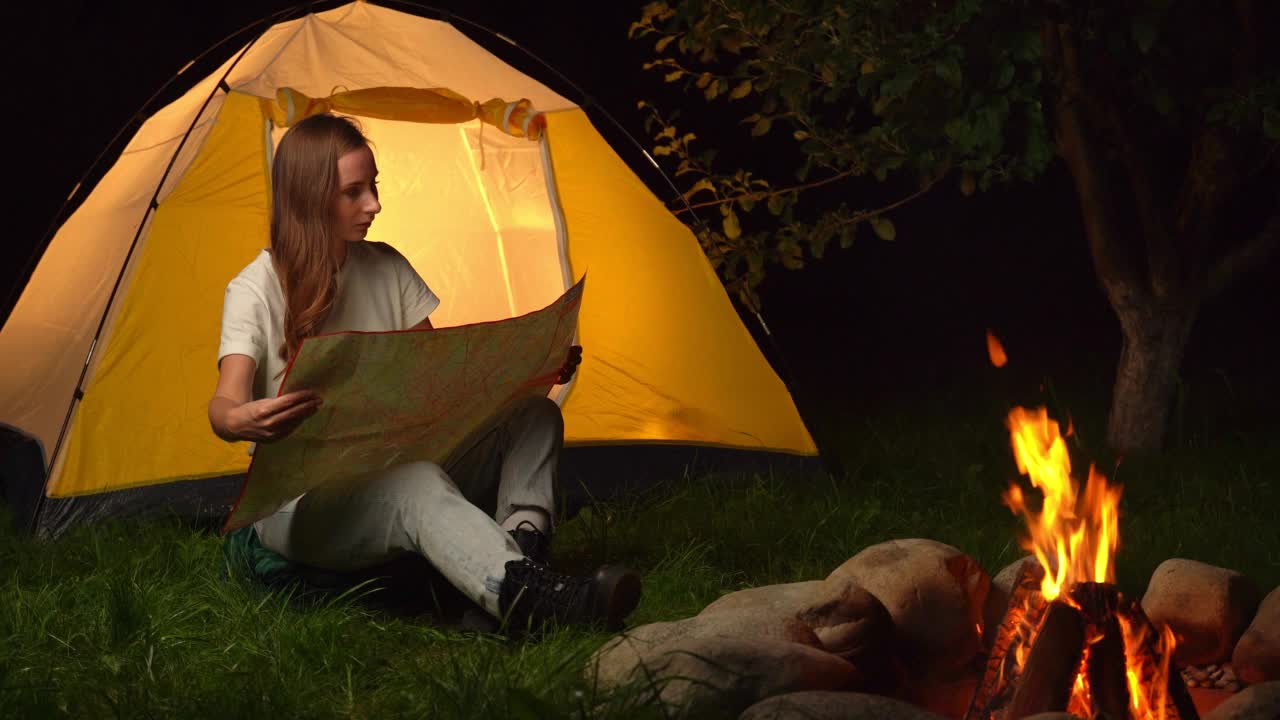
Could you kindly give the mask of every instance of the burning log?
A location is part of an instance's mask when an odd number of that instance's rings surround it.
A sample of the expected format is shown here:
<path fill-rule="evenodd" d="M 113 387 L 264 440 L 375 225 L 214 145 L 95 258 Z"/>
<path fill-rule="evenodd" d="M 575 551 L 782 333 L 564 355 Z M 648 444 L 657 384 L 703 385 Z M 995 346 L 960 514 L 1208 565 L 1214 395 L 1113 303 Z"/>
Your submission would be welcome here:
<path fill-rule="evenodd" d="M 964 720 L 982 720 L 992 717 L 1007 705 L 1022 669 L 1022 658 L 1029 650 L 1048 604 L 1039 590 L 1045 571 L 1036 563 L 1023 563 L 1011 590 L 1005 613 L 1001 621 L 986 663 L 983 677 L 976 689 Z"/>
<path fill-rule="evenodd" d="M 1166 646 L 1167 652 L 1162 652 L 1160 645 L 1161 632 L 1154 627 L 1137 601 L 1126 601 L 1118 613 L 1122 621 L 1130 624 L 1130 636 L 1141 638 L 1137 648 L 1126 648 L 1131 656 L 1131 666 L 1139 668 L 1136 681 L 1140 687 L 1150 687 L 1164 674 L 1164 692 L 1151 693 L 1153 715 L 1158 718 L 1179 718 L 1183 720 L 1199 720 L 1198 712 L 1180 673 L 1172 665 L 1172 644 Z M 1166 627 L 1165 631 L 1171 638 L 1171 632 Z"/>
<path fill-rule="evenodd" d="M 1100 640 L 1089 647 L 1086 673 L 1090 697 L 1091 717 L 1106 717 L 1115 720 L 1126 720 L 1131 717 L 1130 712 L 1131 700 L 1128 687 L 1124 641 L 1118 619 L 1112 615 L 1102 624 Z"/>
<path fill-rule="evenodd" d="M 1017 720 L 1037 713 L 1067 710 L 1085 646 L 1085 623 L 1080 611 L 1064 602 L 1056 600 L 1050 602 L 1029 654 L 1006 715 L 1006 720 Z"/>
<path fill-rule="evenodd" d="M 1073 587 L 1070 593 L 1071 598 L 1081 609 L 1092 631 L 1085 664 L 1090 717 L 1105 717 L 1114 720 L 1126 720 L 1131 717 L 1131 700 L 1128 685 L 1124 636 L 1116 613 L 1122 601 L 1118 589 L 1110 584 L 1083 582 Z"/>

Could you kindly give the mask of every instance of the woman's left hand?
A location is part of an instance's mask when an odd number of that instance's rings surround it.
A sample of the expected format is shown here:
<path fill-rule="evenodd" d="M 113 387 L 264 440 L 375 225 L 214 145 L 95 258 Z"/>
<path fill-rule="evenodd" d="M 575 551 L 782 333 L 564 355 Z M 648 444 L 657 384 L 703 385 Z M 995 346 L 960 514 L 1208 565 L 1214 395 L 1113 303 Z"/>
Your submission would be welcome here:
<path fill-rule="evenodd" d="M 557 384 L 566 384 L 572 377 L 581 361 L 582 351 L 582 347 L 575 345 L 570 347 L 568 356 L 560 371 Z"/>

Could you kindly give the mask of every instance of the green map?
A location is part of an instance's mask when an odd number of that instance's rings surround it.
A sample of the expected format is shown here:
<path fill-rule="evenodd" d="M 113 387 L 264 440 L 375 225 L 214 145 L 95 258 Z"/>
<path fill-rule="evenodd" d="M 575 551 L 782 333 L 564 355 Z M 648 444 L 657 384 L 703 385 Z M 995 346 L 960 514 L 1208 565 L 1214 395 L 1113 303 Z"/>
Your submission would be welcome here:
<path fill-rule="evenodd" d="M 511 319 L 438 329 L 383 332 L 344 332 L 305 338 L 281 385 L 279 395 L 305 389 L 316 390 L 323 400 L 323 407 L 281 441 L 257 445 L 239 500 L 223 526 L 224 534 L 272 514 L 287 502 L 326 482 L 352 480 L 389 467 L 413 461 L 428 461 L 443 465 L 450 454 L 502 408 L 527 396 L 546 395 L 557 380 L 574 338 L 585 277 L 545 309 Z"/>

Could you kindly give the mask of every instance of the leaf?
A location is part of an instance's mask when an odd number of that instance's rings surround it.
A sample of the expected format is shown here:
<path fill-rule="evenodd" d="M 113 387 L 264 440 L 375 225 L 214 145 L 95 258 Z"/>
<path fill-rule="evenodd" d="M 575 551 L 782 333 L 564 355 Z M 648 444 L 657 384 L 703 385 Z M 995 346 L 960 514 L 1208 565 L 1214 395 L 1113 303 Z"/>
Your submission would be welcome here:
<path fill-rule="evenodd" d="M 695 84 L 696 87 L 700 89 L 705 89 L 710 83 L 712 79 L 712 76 L 710 72 L 702 72 L 699 76 Z"/>
<path fill-rule="evenodd" d="M 668 145 L 660 145 L 654 147 L 653 155 L 658 156 L 663 156 L 671 154 L 673 150 L 672 146 Z"/>
<path fill-rule="evenodd" d="M 744 80 L 733 89 L 729 96 L 731 100 L 741 99 L 751 93 L 753 87 L 751 80 Z"/>
<path fill-rule="evenodd" d="M 1263 110 L 1262 117 L 1262 125 L 1263 131 L 1266 137 L 1272 140 L 1280 140 L 1280 109 L 1270 107 Z"/>
<path fill-rule="evenodd" d="M 962 84 L 962 72 L 958 62 L 953 58 L 945 58 L 938 61 L 935 65 L 935 74 L 954 88 L 960 88 Z"/>
<path fill-rule="evenodd" d="M 779 194 L 775 194 L 770 196 L 767 202 L 767 208 L 771 214 L 776 216 L 781 214 L 785 205 L 785 200 L 783 195 Z"/>
<path fill-rule="evenodd" d="M 876 235 L 883 240 L 892 241 L 896 239 L 896 229 L 892 221 L 886 218 L 872 217 L 869 221 Z"/>
<path fill-rule="evenodd" d="M 868 75 L 876 71 L 876 65 L 871 59 L 865 59 L 860 67 L 860 73 L 863 75 Z"/>
<path fill-rule="evenodd" d="M 702 178 L 697 181 L 689 190 L 682 194 L 686 200 L 691 200 L 696 194 L 704 190 L 714 193 L 715 190 L 713 182 L 707 178 Z"/>
<path fill-rule="evenodd" d="M 637 109 L 642 109 L 646 107 L 647 105 L 646 101 L 642 100 L 639 100 L 636 105 Z"/>
<path fill-rule="evenodd" d="M 677 39 L 678 35 L 667 35 L 656 42 L 655 47 L 655 52 L 660 53 L 664 51 L 670 44 L 672 42 Z"/>
<path fill-rule="evenodd" d="M 741 229 L 737 215 L 730 209 L 727 215 L 725 215 L 723 222 L 723 231 L 726 237 L 731 240 L 735 240 L 741 236 Z"/>
<path fill-rule="evenodd" d="M 823 80 L 826 84 L 831 85 L 835 83 L 837 75 L 835 70 L 830 64 L 823 64 L 820 73 Z"/>
<path fill-rule="evenodd" d="M 677 80 L 682 77 L 686 72 L 682 70 L 676 70 L 665 75 L 664 76 L 664 81 L 669 83 Z"/>
<path fill-rule="evenodd" d="M 839 234 L 839 244 L 842 249 L 848 249 L 853 243 L 855 235 L 854 230 L 856 226 L 852 224 L 842 225 Z"/>
<path fill-rule="evenodd" d="M 1143 17 L 1139 17 L 1134 19 L 1132 27 L 1132 36 L 1141 53 L 1147 54 L 1153 46 L 1157 36 L 1157 31 L 1148 18 Z"/>
<path fill-rule="evenodd" d="M 918 78 L 919 74 L 918 70 L 913 67 L 906 67 L 900 71 L 881 86 L 881 94 L 896 97 L 903 97 L 910 91 Z"/>
<path fill-rule="evenodd" d="M 673 125 L 669 125 L 663 129 L 663 131 L 654 139 L 666 138 L 670 138 L 674 139 L 677 131 Z"/>
<path fill-rule="evenodd" d="M 681 144 L 687 147 L 689 143 L 696 139 L 696 135 L 691 132 L 685 134 L 680 140 Z"/>
<path fill-rule="evenodd" d="M 1015 74 L 1015 66 L 1011 63 L 1006 61 L 1001 64 L 998 73 L 995 86 L 999 89 L 1004 89 L 1010 84 Z"/>
<path fill-rule="evenodd" d="M 709 84 L 709 85 L 704 92 L 705 99 L 709 101 L 715 99 L 721 91 L 725 81 L 721 78 L 718 78 Z"/>
<path fill-rule="evenodd" d="M 798 130 L 793 133 L 793 138 L 797 141 L 803 141 L 809 138 L 809 133 L 802 130 Z"/>
<path fill-rule="evenodd" d="M 976 186 L 975 178 L 971 172 L 966 171 L 962 174 L 960 184 L 960 191 L 965 196 L 971 196 L 975 192 Z"/>
<path fill-rule="evenodd" d="M 886 95 L 877 99 L 873 106 L 873 114 L 877 116 L 882 116 L 894 98 Z"/>
<path fill-rule="evenodd" d="M 763 117 L 755 123 L 750 134 L 754 137 L 761 136 L 769 132 L 772 122 L 772 118 L 768 117 Z"/>

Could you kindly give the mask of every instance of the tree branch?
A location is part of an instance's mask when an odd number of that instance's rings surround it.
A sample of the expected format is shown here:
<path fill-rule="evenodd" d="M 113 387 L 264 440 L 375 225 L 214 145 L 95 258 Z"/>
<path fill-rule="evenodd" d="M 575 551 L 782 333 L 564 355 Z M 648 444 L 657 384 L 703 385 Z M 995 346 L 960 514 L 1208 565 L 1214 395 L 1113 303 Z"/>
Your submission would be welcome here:
<path fill-rule="evenodd" d="M 1277 212 L 1257 235 L 1248 242 L 1234 249 L 1214 264 L 1209 273 L 1207 285 L 1207 295 L 1212 296 L 1220 293 L 1240 276 L 1263 266 L 1280 245 L 1280 212 Z"/>
<path fill-rule="evenodd" d="M 890 204 L 874 210 L 858 212 L 848 219 L 840 223 L 840 225 L 845 225 L 857 222 L 881 215 L 902 206 L 927 193 L 939 181 L 946 175 L 944 173 L 931 180 L 920 189 L 914 193 Z"/>
<path fill-rule="evenodd" d="M 1222 125 L 1206 125 L 1194 143 L 1183 184 L 1177 199 L 1174 232 L 1183 253 L 1192 267 L 1203 266 L 1210 254 L 1209 248 L 1215 237 L 1215 226 L 1232 194 L 1245 178 L 1247 152 L 1236 133 Z M 1257 66 L 1258 52 L 1257 28 L 1253 25 L 1256 9 L 1253 0 L 1236 0 L 1233 4 L 1235 11 L 1234 21 L 1239 40 L 1232 51 L 1232 86 L 1242 93 Z"/>
<path fill-rule="evenodd" d="M 740 199 L 749 199 L 757 201 L 770 197 L 819 187 L 853 175 L 854 171 L 848 170 L 822 180 L 772 191 L 768 192 L 761 192 L 745 193 L 717 200 L 692 204 L 688 204 L 683 208 L 676 210 L 673 214 L 677 215 L 694 209 L 717 206 L 734 202 Z"/>
<path fill-rule="evenodd" d="M 1067 165 L 1075 182 L 1090 251 L 1100 281 L 1113 307 L 1118 310 L 1146 303 L 1146 287 L 1139 279 L 1131 261 L 1123 251 L 1115 221 L 1111 195 L 1107 190 L 1096 140 L 1085 124 L 1077 41 L 1070 26 L 1049 21 L 1041 28 L 1047 74 L 1056 90 L 1052 103 L 1057 151 Z"/>
<path fill-rule="evenodd" d="M 1125 168 L 1146 250 L 1149 284 L 1155 298 L 1168 298 L 1176 294 L 1182 285 L 1182 265 L 1168 225 L 1161 211 L 1161 204 L 1156 197 L 1157 187 L 1150 154 L 1115 103 L 1109 99 L 1104 99 L 1094 92 L 1084 92 L 1082 99 L 1097 125 L 1105 127 L 1119 151 L 1121 161 Z"/>

